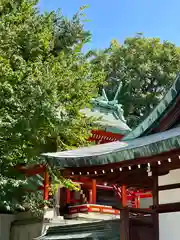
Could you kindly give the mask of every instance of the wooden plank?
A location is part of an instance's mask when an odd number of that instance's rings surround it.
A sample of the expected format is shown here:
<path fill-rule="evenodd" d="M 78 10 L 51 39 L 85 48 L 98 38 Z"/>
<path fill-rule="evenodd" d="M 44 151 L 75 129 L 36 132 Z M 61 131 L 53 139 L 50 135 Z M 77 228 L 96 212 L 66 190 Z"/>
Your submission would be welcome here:
<path fill-rule="evenodd" d="M 159 199 L 158 184 L 158 179 L 157 170 L 156 168 L 154 172 L 153 170 L 153 187 L 152 191 L 153 199 L 153 206 L 156 208 L 159 204 Z M 155 237 L 154 240 L 159 240 L 159 214 L 156 212 L 152 214 L 153 221 L 154 225 L 154 233 Z"/>
<path fill-rule="evenodd" d="M 151 214 L 156 212 L 156 210 L 152 208 L 147 209 L 143 208 L 138 208 L 128 207 L 124 207 L 128 209 L 129 213 L 135 213 L 139 214 L 137 213 L 144 214 Z M 115 209 L 120 210 L 120 214 L 121 212 L 124 208 L 115 206 L 116 207 L 111 206 Z"/>
<path fill-rule="evenodd" d="M 175 212 L 179 212 L 180 210 L 180 202 L 177 202 L 173 203 L 161 204 L 156 207 L 156 212 L 159 213 L 164 213 Z"/>
<path fill-rule="evenodd" d="M 139 214 L 137 213 L 142 214 L 150 214 L 155 213 L 155 210 L 154 209 L 150 209 L 138 208 L 128 208 L 130 213 L 135 213 Z"/>
<path fill-rule="evenodd" d="M 121 210 L 120 227 L 120 240 L 130 240 L 130 231 L 129 227 L 130 229 L 129 222 L 129 212 L 128 208 L 124 208 Z"/>
<path fill-rule="evenodd" d="M 115 183 L 122 186 L 123 185 L 127 185 L 128 187 L 135 186 L 133 187 L 144 188 L 152 189 L 152 178 L 150 177 L 148 177 L 147 172 L 146 170 L 142 171 L 137 171 L 136 174 L 133 174 L 133 172 L 128 170 L 127 172 L 114 172 L 114 176 L 113 174 L 111 177 L 106 175 L 104 176 L 100 176 L 96 179 L 98 180 L 106 182 L 113 184 Z"/>
<path fill-rule="evenodd" d="M 158 187 L 158 190 L 161 191 L 167 190 L 176 189 L 180 188 L 180 183 L 174 183 L 176 184 L 172 184 L 161 186 Z"/>

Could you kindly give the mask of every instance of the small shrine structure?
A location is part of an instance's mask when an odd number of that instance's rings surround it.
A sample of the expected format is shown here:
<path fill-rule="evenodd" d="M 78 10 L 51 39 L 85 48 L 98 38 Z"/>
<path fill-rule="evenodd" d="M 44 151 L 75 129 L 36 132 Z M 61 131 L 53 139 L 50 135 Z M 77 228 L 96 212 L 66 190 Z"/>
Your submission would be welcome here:
<path fill-rule="evenodd" d="M 79 192 L 71 191 L 65 188 L 60 188 L 59 191 L 60 191 L 58 203 L 61 209 L 61 215 L 66 205 L 69 205 L 69 214 L 74 218 L 76 213 L 91 212 L 95 210 L 94 205 L 93 207 L 89 204 L 96 204 L 96 211 L 109 213 L 118 215 L 120 211 L 111 210 L 112 206 L 119 205 L 119 198 L 121 198 L 121 189 L 114 185 L 115 184 L 111 185 L 106 182 L 100 181 L 92 181 L 91 178 L 86 177 L 82 176 L 70 176 L 70 178 L 81 186 L 81 191 Z M 102 144 L 119 140 L 126 136 L 131 130 L 127 124 L 124 116 L 124 112 L 122 108 L 121 104 L 118 104 L 117 97 L 121 89 L 121 83 L 120 83 L 116 92 L 113 100 L 109 101 L 103 88 L 102 92 L 102 96 L 92 100 L 92 108 L 90 109 L 86 108 L 81 111 L 88 117 L 93 117 L 96 119 L 97 129 L 92 131 L 92 134 L 89 140 L 94 142 L 97 144 Z M 48 200 L 51 198 L 49 189 L 50 183 L 48 176 L 45 170 L 45 166 L 32 166 L 32 168 L 21 167 L 21 171 L 28 177 L 29 185 L 30 189 L 35 191 L 38 190 L 42 190 L 44 200 Z M 127 192 L 127 200 L 128 206 L 134 207 L 138 207 L 140 204 L 140 200 L 147 198 L 151 199 L 152 195 L 151 192 L 142 190 L 128 189 Z"/>
<path fill-rule="evenodd" d="M 91 179 L 92 189 L 92 203 L 94 204 L 96 200 L 96 194 L 97 182 L 107 183 L 117 189 L 116 193 L 121 195 L 120 206 L 111 207 L 106 211 L 118 211 L 113 213 L 120 215 L 120 240 L 127 240 L 145 239 L 164 240 L 171 237 L 167 231 L 168 226 L 161 214 L 180 211 L 180 200 L 176 202 L 172 201 L 171 196 L 166 195 L 166 203 L 163 202 L 161 193 L 168 190 L 174 190 L 180 188 L 180 181 L 175 183 L 169 184 L 170 180 L 175 176 L 174 172 L 180 169 L 180 105 L 180 75 L 178 75 L 173 85 L 157 106 L 143 122 L 135 129 L 119 141 L 92 146 L 69 151 L 49 153 L 42 154 L 48 164 L 60 169 L 62 173 L 65 177 Z M 142 208 L 136 205 L 136 208 L 128 206 L 127 201 L 127 193 L 134 190 L 152 192 L 152 204 L 146 208 Z M 178 234 L 175 229 L 176 235 L 174 239 L 178 239 Z M 166 181 L 161 181 L 164 177 L 168 177 Z M 163 221 L 163 227 L 160 225 Z M 163 235 L 164 231 L 168 233 Z M 92 205 L 96 210 L 96 206 Z"/>
<path fill-rule="evenodd" d="M 92 129 L 92 134 L 90 138 L 89 137 L 89 141 L 95 142 L 97 144 L 101 144 L 120 140 L 131 131 L 131 130 L 128 125 L 127 126 L 126 120 L 124 117 L 124 112 L 122 108 L 122 105 L 118 103 L 117 99 L 119 92 L 120 94 L 121 87 L 121 83 L 120 83 L 116 92 L 113 100 L 109 100 L 104 89 L 102 89 L 102 96 L 92 99 L 92 108 L 86 108 L 80 111 L 83 113 L 88 117 L 92 117 L 96 119 L 97 128 L 99 129 L 93 130 Z"/>

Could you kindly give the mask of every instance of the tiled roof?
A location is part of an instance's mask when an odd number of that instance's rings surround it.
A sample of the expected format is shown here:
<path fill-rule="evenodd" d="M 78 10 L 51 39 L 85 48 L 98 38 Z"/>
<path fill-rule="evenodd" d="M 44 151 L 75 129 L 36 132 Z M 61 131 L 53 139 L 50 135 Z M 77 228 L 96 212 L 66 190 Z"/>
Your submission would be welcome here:
<path fill-rule="evenodd" d="M 173 104 L 176 100 L 178 95 L 179 97 L 180 93 L 180 74 L 178 74 L 174 83 L 171 87 L 167 93 L 164 97 L 154 109 L 148 116 L 145 120 L 140 123 L 135 129 L 125 136 L 123 140 L 127 140 L 136 138 L 141 136 L 149 129 L 158 122 L 159 122 L 162 117 L 164 116 L 167 111 Z"/>
<path fill-rule="evenodd" d="M 50 164 L 57 166 L 61 168 L 72 167 L 85 167 L 95 165 L 102 165 L 112 163 L 114 163 L 136 159 L 138 157 L 147 157 L 152 156 L 180 148 L 180 127 L 179 127 L 164 132 L 126 141 L 115 142 L 104 144 L 87 147 L 77 149 L 68 151 L 49 153 L 42 154 L 47 160 Z"/>

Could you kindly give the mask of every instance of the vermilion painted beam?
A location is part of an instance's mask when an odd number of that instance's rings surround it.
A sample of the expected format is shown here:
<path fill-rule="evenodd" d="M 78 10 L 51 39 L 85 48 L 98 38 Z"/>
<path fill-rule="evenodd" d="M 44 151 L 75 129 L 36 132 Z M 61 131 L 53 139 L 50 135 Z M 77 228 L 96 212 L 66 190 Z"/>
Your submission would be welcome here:
<path fill-rule="evenodd" d="M 36 165 L 34 166 L 33 166 L 29 168 L 22 166 L 18 167 L 19 170 L 27 176 L 32 176 L 34 175 L 43 173 L 45 170 L 45 166 L 41 165 Z"/>
<path fill-rule="evenodd" d="M 152 194 L 150 193 L 148 194 L 141 194 L 139 195 L 140 199 L 148 198 L 152 198 Z"/>
<path fill-rule="evenodd" d="M 88 188 L 86 189 L 91 188 L 91 179 L 80 177 L 79 179 L 77 178 L 72 178 L 74 181 L 78 183 L 83 185 L 83 187 Z M 136 197 L 136 195 L 140 196 L 140 198 L 151 198 L 152 196 L 152 195 L 149 191 L 145 190 L 140 190 L 136 191 L 137 190 L 133 191 L 133 193 Z M 102 182 L 100 186 L 96 180 L 97 185 L 96 183 L 96 188 L 98 189 L 102 189 L 106 191 L 113 191 L 113 187 L 111 186 L 103 185 L 103 184 Z M 130 201 L 132 198 L 132 196 L 127 196 L 127 197 Z M 78 182 L 77 179 L 80 181 L 82 182 Z M 127 192 L 129 192 L 128 189 Z"/>
<path fill-rule="evenodd" d="M 106 132 L 103 130 L 92 130 L 92 136 L 87 140 L 92 141 L 94 141 L 99 142 L 99 140 L 102 144 L 102 142 L 105 143 L 110 142 L 117 141 L 123 138 L 124 135 L 114 133 L 110 132 Z"/>

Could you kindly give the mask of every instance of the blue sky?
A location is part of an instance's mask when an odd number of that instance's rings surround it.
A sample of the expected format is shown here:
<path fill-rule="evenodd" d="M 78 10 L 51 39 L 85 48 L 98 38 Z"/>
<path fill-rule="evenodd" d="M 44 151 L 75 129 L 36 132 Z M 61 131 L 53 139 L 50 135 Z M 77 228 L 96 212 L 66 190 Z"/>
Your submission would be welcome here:
<path fill-rule="evenodd" d="M 103 48 L 107 47 L 112 39 L 117 39 L 121 44 L 125 38 L 133 36 L 138 32 L 143 32 L 146 37 L 158 37 L 164 40 L 168 40 L 180 46 L 180 19 L 179 14 L 180 4 L 180 0 L 103 0 L 40 0 L 40 11 L 49 11 L 61 8 L 63 14 L 69 17 L 76 13 L 80 6 L 85 5 L 89 5 L 89 9 L 84 10 L 88 18 L 91 21 L 85 24 L 85 28 L 91 31 L 92 35 L 92 41 L 88 47 L 92 49 L 99 48 Z"/>

